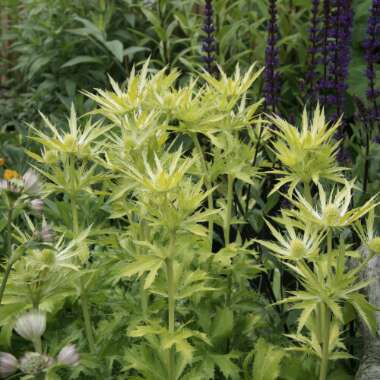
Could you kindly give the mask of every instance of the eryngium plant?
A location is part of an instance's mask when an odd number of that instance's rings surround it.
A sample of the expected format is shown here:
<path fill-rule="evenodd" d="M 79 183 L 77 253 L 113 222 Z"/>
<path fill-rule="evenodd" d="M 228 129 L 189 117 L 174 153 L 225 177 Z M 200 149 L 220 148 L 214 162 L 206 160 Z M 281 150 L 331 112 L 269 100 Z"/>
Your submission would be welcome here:
<path fill-rule="evenodd" d="M 344 310 L 350 307 L 362 318 L 372 332 L 376 331 L 375 307 L 369 304 L 360 291 L 368 285 L 368 281 L 361 281 L 360 272 L 378 251 L 377 240 L 373 227 L 374 219 L 373 211 L 377 204 L 374 197 L 360 207 L 352 208 L 352 197 L 354 182 L 342 181 L 342 176 L 336 165 L 334 151 L 337 147 L 328 141 L 338 124 L 326 129 L 323 112 L 317 108 L 313 120 L 309 122 L 305 112 L 301 132 L 281 119 L 273 119 L 279 129 L 276 133 L 278 140 L 274 142 L 275 149 L 285 169 L 277 174 L 285 175 L 281 182 L 290 182 L 289 198 L 292 208 L 282 211 L 281 216 L 274 219 L 283 227 L 279 231 L 268 221 L 268 226 L 275 240 L 274 242 L 258 240 L 258 243 L 267 249 L 281 261 L 297 278 L 301 286 L 299 290 L 292 291 L 290 296 L 280 302 L 290 304 L 290 310 L 299 310 L 297 333 L 286 335 L 296 342 L 290 349 L 303 352 L 316 356 L 319 361 L 319 380 L 325 380 L 329 372 L 329 362 L 351 358 L 344 343 L 343 334 L 347 321 Z M 360 248 L 354 249 L 352 235 L 354 231 L 358 232 L 359 237 L 370 254 L 362 257 Z M 370 214 L 365 227 L 359 222 L 366 214 Z M 359 262 L 354 268 L 348 261 L 353 257 Z M 296 189 L 298 182 L 303 182 L 304 187 Z M 316 191 L 314 195 L 311 186 L 312 182 Z M 324 128 L 326 133 L 319 134 Z M 322 172 L 321 165 L 326 165 Z"/>
<path fill-rule="evenodd" d="M 119 375 L 148 380 L 186 380 L 278 378 L 286 368 L 288 354 L 279 346 L 290 342 L 278 332 L 288 332 L 298 344 L 292 348 L 316 355 L 321 380 L 325 380 L 332 359 L 348 357 L 344 347 L 344 307 L 349 304 L 372 326 L 373 309 L 358 291 L 367 285 L 357 279 L 365 260 L 354 270 L 348 267 L 346 258 L 359 255 L 349 238 L 352 226 L 363 241 L 363 247 L 373 253 L 378 251 L 377 235 L 373 225 L 374 198 L 358 208 L 351 208 L 353 183 L 346 181 L 335 159 L 337 144 L 331 140 L 337 124 L 329 125 L 318 107 L 312 119 L 304 112 L 301 130 L 276 117 L 266 121 L 257 113 L 262 101 L 251 101 L 246 94 L 261 71 L 253 66 L 243 74 L 237 66 L 233 78 L 221 71 L 217 77 L 205 73 L 181 86 L 177 86 L 178 70 L 151 72 L 147 63 L 139 73 L 133 72 L 122 87 L 111 79 L 111 90 L 98 90 L 88 96 L 98 104 L 91 114 L 78 119 L 73 109 L 66 129 L 59 129 L 45 117 L 46 129 L 33 127 L 33 139 L 42 146 L 40 154 L 28 152 L 37 162 L 35 166 L 44 177 L 45 211 L 55 216 L 56 240 L 42 246 L 28 247 L 14 266 L 4 293 L 4 303 L 8 311 L 0 319 L 0 324 L 11 332 L 15 318 L 32 309 L 51 315 L 69 306 L 71 321 L 64 318 L 64 343 L 55 344 L 53 368 L 43 355 L 53 339 L 63 339 L 59 332 L 46 330 L 41 341 L 32 339 L 37 352 L 19 358 L 0 355 L 3 374 L 19 371 L 60 371 L 60 366 L 72 366 L 73 375 L 82 378 L 111 378 Z M 268 232 L 278 241 L 258 240 L 266 252 L 261 259 L 253 247 L 253 241 L 241 236 L 239 212 L 248 184 L 254 190 L 247 199 L 248 208 L 254 210 L 260 200 L 256 194 L 269 165 L 262 154 L 270 148 L 270 143 L 281 164 L 279 187 L 290 184 L 287 196 L 292 206 L 275 219 L 284 228 L 278 229 L 268 222 Z M 301 288 L 284 301 L 300 312 L 299 330 L 295 335 L 279 315 L 283 306 L 269 307 L 269 302 L 250 286 L 262 284 L 255 276 L 279 263 L 296 277 Z M 22 246 L 35 235 L 34 219 L 25 215 L 25 228 L 14 227 L 14 237 Z M 77 367 L 79 354 L 70 344 L 75 339 L 92 354 L 85 354 Z M 41 202 L 34 202 L 34 212 L 41 213 Z M 276 291 L 275 301 L 283 300 L 283 291 Z M 369 218 L 364 226 L 361 220 L 368 212 Z M 51 225 L 43 217 L 44 229 Z M 258 140 L 263 149 L 257 152 Z M 53 238 L 48 230 L 43 235 Z"/>
<path fill-rule="evenodd" d="M 176 87 L 177 71 L 148 74 L 148 62 L 138 75 L 133 72 L 124 88 L 111 81 L 112 91 L 97 90 L 97 94 L 86 94 L 100 106 L 93 113 L 103 116 L 113 127 L 103 153 L 103 164 L 117 180 L 110 188 L 111 196 L 109 203 L 112 219 L 127 220 L 128 229 L 121 235 L 121 246 L 127 253 L 123 262 L 114 266 L 114 281 L 131 281 L 139 286 L 140 311 L 130 322 L 128 335 L 136 339 L 125 355 L 125 362 L 145 379 L 202 379 L 213 378 L 217 367 L 226 377 L 239 378 L 239 367 L 233 362 L 242 358 L 243 354 L 236 354 L 236 347 L 247 352 L 253 348 L 253 343 L 234 330 L 234 319 L 238 318 L 243 324 L 250 325 L 255 301 L 254 292 L 249 292 L 249 282 L 261 269 L 249 242 L 244 244 L 231 233 L 237 221 L 234 216 L 233 191 L 235 183 L 254 184 L 261 161 L 259 157 L 256 167 L 252 167 L 257 138 L 252 126 L 260 122 L 256 114 L 261 101 L 249 105 L 245 95 L 262 70 L 255 71 L 253 66 L 243 75 L 237 67 L 234 77 L 230 78 L 221 70 L 217 80 L 209 72 L 201 75 L 205 83 L 202 87 L 192 78 L 186 86 Z M 216 255 L 212 252 L 216 224 L 223 230 L 222 248 Z M 207 141 L 207 150 L 202 146 L 203 141 Z M 229 327 L 220 331 L 223 324 Z M 220 360 L 228 363 L 227 368 Z"/>

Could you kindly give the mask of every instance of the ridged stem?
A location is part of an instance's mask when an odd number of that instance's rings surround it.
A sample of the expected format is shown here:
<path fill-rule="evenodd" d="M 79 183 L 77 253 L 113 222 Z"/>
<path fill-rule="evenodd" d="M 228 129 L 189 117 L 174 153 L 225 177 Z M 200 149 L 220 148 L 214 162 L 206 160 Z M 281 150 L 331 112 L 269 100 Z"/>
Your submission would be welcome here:
<path fill-rule="evenodd" d="M 80 304 L 82 312 L 84 323 L 86 338 L 91 352 L 93 355 L 96 351 L 95 343 L 92 326 L 89 308 L 87 295 L 85 291 L 84 281 L 81 276 L 79 284 L 80 286 Z M 71 198 L 72 221 L 74 238 L 76 238 L 79 232 L 79 224 L 77 206 L 76 200 L 74 194 Z"/>
<path fill-rule="evenodd" d="M 198 137 L 196 133 L 192 133 L 191 136 L 196 149 L 198 153 L 203 170 L 205 186 L 208 193 L 207 200 L 208 198 L 208 210 L 214 210 L 212 190 L 212 185 L 210 181 L 209 176 L 208 170 L 203 150 L 200 144 Z M 212 252 L 213 241 L 213 237 L 214 223 L 211 215 L 211 219 L 209 219 L 208 224 L 209 234 L 208 232 L 209 244 L 209 248 Z"/>
<path fill-rule="evenodd" d="M 6 234 L 6 242 L 5 246 L 6 258 L 8 260 L 7 264 L 2 280 L 0 290 L 0 305 L 1 305 L 7 282 L 14 262 L 11 258 L 12 252 L 11 253 L 12 243 L 12 229 L 13 209 L 13 205 L 11 204 L 9 209 L 8 212 L 8 216 Z"/>
<path fill-rule="evenodd" d="M 169 256 L 166 260 L 167 285 L 168 297 L 168 330 L 170 335 L 174 335 L 175 331 L 175 289 L 174 266 L 175 242 L 175 232 L 172 232 L 171 234 L 169 246 Z M 171 346 L 169 354 L 168 367 L 168 372 L 169 380 L 175 380 L 176 373 L 175 352 L 175 347 Z"/>

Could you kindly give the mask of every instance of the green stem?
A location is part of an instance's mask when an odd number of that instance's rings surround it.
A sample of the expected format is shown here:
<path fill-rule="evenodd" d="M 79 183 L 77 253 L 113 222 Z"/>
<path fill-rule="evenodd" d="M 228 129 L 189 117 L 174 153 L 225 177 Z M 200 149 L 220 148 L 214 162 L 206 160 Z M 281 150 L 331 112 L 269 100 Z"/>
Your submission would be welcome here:
<path fill-rule="evenodd" d="M 327 259 L 329 271 L 329 273 L 332 273 L 332 265 L 333 258 L 332 255 L 333 250 L 332 249 L 332 242 L 333 238 L 332 234 L 332 230 L 333 229 L 329 228 L 327 234 Z"/>
<path fill-rule="evenodd" d="M 79 226 L 78 217 L 77 204 L 75 198 L 75 196 L 72 196 L 71 199 L 71 207 L 72 215 L 73 231 L 74 237 L 73 235 L 74 240 L 77 236 L 79 232 Z"/>
<path fill-rule="evenodd" d="M 304 194 L 305 198 L 309 204 L 313 205 L 313 199 L 311 193 L 310 183 L 308 182 L 304 182 Z"/>
<path fill-rule="evenodd" d="M 96 348 L 94 338 L 90 315 L 88 301 L 86 293 L 85 295 L 84 285 L 82 279 L 80 281 L 80 289 L 81 293 L 80 297 L 82 313 L 84 321 L 85 331 L 87 340 L 89 345 L 90 351 L 93 355 L 96 351 Z"/>
<path fill-rule="evenodd" d="M 319 380 L 326 380 L 328 371 L 329 353 L 329 349 L 330 327 L 330 312 L 324 303 L 321 303 L 321 322 L 323 336 L 322 349 L 322 355 Z"/>
<path fill-rule="evenodd" d="M 173 259 L 175 247 L 175 231 L 170 238 L 170 245 L 169 249 L 170 255 L 166 260 L 167 281 L 168 293 L 168 330 L 170 335 L 174 335 L 175 331 L 175 289 L 174 266 L 174 259 Z M 175 347 L 171 347 L 169 354 L 168 366 L 168 370 L 169 380 L 175 380 L 176 373 L 175 352 Z"/>
<path fill-rule="evenodd" d="M 264 128 L 263 128 L 261 122 L 259 126 L 260 129 L 259 130 L 258 139 L 255 146 L 255 152 L 254 157 L 252 161 L 252 166 L 254 167 L 256 164 L 258 156 L 259 149 L 260 147 L 261 139 Z M 251 197 L 251 184 L 248 184 L 247 195 L 246 199 L 245 212 L 245 216 L 247 217 L 248 210 Z"/>
<path fill-rule="evenodd" d="M 322 356 L 320 370 L 320 375 L 319 380 L 326 380 L 328 371 L 329 353 L 330 326 L 330 320 L 331 318 L 330 311 L 327 306 L 323 301 L 320 305 L 319 315 L 320 319 L 320 324 L 322 339 Z M 327 236 L 327 245 L 328 265 L 330 270 L 332 263 L 332 243 L 333 237 L 331 228 L 328 229 Z M 329 275 L 333 272 L 329 271 Z"/>
<path fill-rule="evenodd" d="M 233 189 L 234 179 L 235 181 L 234 175 L 228 174 L 227 179 L 227 203 L 226 218 L 224 228 L 224 234 L 225 246 L 228 246 L 230 243 L 230 234 L 232 214 Z M 226 301 L 228 308 L 231 304 L 232 294 L 232 273 L 229 269 L 227 277 L 227 296 Z"/>
<path fill-rule="evenodd" d="M 11 251 L 12 249 L 12 229 L 13 209 L 13 205 L 10 205 L 10 207 L 8 211 L 8 215 L 6 235 L 6 242 L 5 247 L 6 257 L 8 261 L 2 280 L 0 290 L 0 305 L 1 305 L 7 282 L 14 262 L 11 257 L 12 253 Z"/>
<path fill-rule="evenodd" d="M 212 188 L 212 184 L 210 180 L 207 166 L 203 151 L 196 133 L 192 133 L 191 135 L 194 144 L 198 152 L 204 173 L 204 178 L 206 190 L 208 191 L 208 210 L 214 210 L 213 201 Z M 209 233 L 208 235 L 209 239 L 210 252 L 211 250 L 212 252 L 214 223 L 211 216 L 208 223 Z"/>
<path fill-rule="evenodd" d="M 41 353 L 42 353 L 42 343 L 41 338 L 40 336 L 36 338 L 33 342 L 34 347 L 36 352 Z"/>
<path fill-rule="evenodd" d="M 1 306 L 3 297 L 7 282 L 9 278 L 10 273 L 13 265 L 13 259 L 12 261 L 10 257 L 8 260 L 7 266 L 2 279 L 0 290 L 0 304 Z"/>
<path fill-rule="evenodd" d="M 85 291 L 85 287 L 82 278 L 80 278 L 80 301 L 81 307 L 84 323 L 86 338 L 91 352 L 93 355 L 96 351 L 95 342 L 91 320 L 89 308 L 87 295 Z M 79 231 L 79 225 L 77 205 L 76 200 L 74 195 L 72 195 L 71 200 L 72 221 L 73 225 L 73 235 L 74 240 L 78 235 Z"/>
<path fill-rule="evenodd" d="M 147 311 L 148 309 L 148 294 L 145 288 L 144 287 L 144 281 L 141 281 L 140 286 L 140 290 L 139 288 L 141 306 L 143 319 L 146 320 L 148 315 Z"/>
<path fill-rule="evenodd" d="M 225 246 L 229 245 L 230 243 L 230 232 L 231 224 L 232 212 L 233 190 L 234 178 L 235 177 L 230 174 L 228 174 L 227 179 L 227 201 L 226 218 L 224 228 L 224 234 Z"/>
<path fill-rule="evenodd" d="M 7 256 L 9 259 L 11 255 L 12 237 L 12 229 L 13 209 L 13 204 L 11 204 L 9 210 L 8 209 L 7 226 L 6 238 L 5 251 Z"/>

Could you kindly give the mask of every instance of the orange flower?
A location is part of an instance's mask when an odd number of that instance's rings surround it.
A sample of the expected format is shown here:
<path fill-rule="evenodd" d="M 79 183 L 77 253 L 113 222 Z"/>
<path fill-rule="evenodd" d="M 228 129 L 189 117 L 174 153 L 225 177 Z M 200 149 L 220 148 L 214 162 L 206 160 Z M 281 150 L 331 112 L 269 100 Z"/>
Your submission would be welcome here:
<path fill-rule="evenodd" d="M 6 161 L 5 160 L 4 158 L 0 158 L 0 166 L 4 166 Z"/>
<path fill-rule="evenodd" d="M 21 177 L 20 176 L 18 172 L 14 170 L 7 169 L 4 171 L 3 178 L 6 180 L 11 180 L 17 178 Z"/>

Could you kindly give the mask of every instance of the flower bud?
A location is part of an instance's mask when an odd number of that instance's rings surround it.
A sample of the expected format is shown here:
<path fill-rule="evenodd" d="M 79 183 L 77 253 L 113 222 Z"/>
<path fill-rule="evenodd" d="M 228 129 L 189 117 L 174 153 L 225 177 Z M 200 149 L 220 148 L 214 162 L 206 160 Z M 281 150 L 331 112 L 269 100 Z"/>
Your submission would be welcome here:
<path fill-rule="evenodd" d="M 41 215 L 44 207 L 44 203 L 42 199 L 34 199 L 30 202 L 30 206 L 32 210 L 36 212 L 36 214 Z"/>
<path fill-rule="evenodd" d="M 52 242 L 54 239 L 54 232 L 49 225 L 45 222 L 44 222 L 41 229 L 40 233 L 40 237 L 43 242 Z"/>
<path fill-rule="evenodd" d="M 20 359 L 20 369 L 23 373 L 28 374 L 36 375 L 40 373 L 47 368 L 53 363 L 51 358 L 46 355 L 35 352 L 28 352 Z"/>
<path fill-rule="evenodd" d="M 18 318 L 16 322 L 15 329 L 16 332 L 25 339 L 34 342 L 42 336 L 46 329 L 46 314 L 38 310 L 33 310 Z"/>
<path fill-rule="evenodd" d="M 380 237 L 376 237 L 372 239 L 368 242 L 368 248 L 372 251 L 377 254 L 380 254 Z"/>
<path fill-rule="evenodd" d="M 24 190 L 28 193 L 32 195 L 38 195 L 42 190 L 41 182 L 38 173 L 37 173 L 32 169 L 28 169 L 26 173 L 23 176 L 23 178 Z"/>
<path fill-rule="evenodd" d="M 18 361 L 16 357 L 9 353 L 4 352 L 0 352 L 0 376 L 1 378 L 5 378 L 11 375 L 16 372 L 19 366 L 19 365 Z"/>
<path fill-rule="evenodd" d="M 58 355 L 57 360 L 58 363 L 64 365 L 71 366 L 75 366 L 79 364 L 80 357 L 79 354 L 76 349 L 75 345 L 71 344 L 62 348 Z"/>

